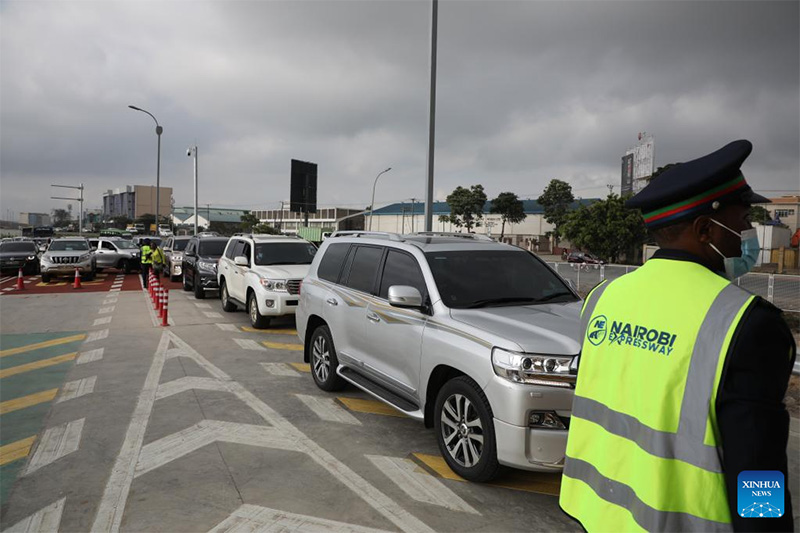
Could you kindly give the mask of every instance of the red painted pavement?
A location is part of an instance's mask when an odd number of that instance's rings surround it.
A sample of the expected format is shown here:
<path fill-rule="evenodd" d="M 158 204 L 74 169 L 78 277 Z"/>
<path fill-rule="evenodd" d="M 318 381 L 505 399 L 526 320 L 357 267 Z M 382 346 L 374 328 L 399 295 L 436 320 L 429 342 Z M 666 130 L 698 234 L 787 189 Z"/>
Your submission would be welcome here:
<path fill-rule="evenodd" d="M 9 273 L 0 278 L 0 295 L 14 295 L 37 294 L 96 292 L 109 292 L 117 280 L 117 276 L 123 274 L 115 270 L 109 269 L 98 274 L 93 282 L 82 280 L 80 289 L 73 289 L 74 278 L 70 276 L 52 278 L 49 283 L 43 283 L 40 276 L 24 276 L 25 290 L 19 291 L 14 288 L 18 277 Z M 141 290 L 140 276 L 136 272 L 124 276 L 121 287 L 121 291 Z M 181 282 L 171 282 L 166 278 L 160 278 L 161 284 L 171 290 L 181 290 Z"/>

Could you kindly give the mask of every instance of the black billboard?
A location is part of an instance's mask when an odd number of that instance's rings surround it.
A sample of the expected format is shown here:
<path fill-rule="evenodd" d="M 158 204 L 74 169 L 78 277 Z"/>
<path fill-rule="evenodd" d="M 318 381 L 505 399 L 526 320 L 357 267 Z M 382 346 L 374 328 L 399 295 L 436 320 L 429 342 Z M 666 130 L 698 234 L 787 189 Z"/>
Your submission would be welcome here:
<path fill-rule="evenodd" d="M 622 157 L 621 174 L 621 195 L 623 196 L 633 194 L 634 161 L 634 154 L 632 153 Z"/>
<path fill-rule="evenodd" d="M 316 213 L 317 209 L 317 164 L 298 160 L 291 159 L 291 166 L 290 207 L 290 212 L 299 212 Z"/>

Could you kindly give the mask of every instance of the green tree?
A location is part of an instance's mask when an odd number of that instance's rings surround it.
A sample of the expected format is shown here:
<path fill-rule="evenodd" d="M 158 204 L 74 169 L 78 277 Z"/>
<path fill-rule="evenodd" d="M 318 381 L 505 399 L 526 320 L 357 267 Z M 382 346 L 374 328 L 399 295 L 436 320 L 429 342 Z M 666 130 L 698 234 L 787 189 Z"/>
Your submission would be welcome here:
<path fill-rule="evenodd" d="M 67 226 L 70 222 L 70 215 L 68 210 L 62 209 L 54 209 L 52 213 L 52 223 L 53 227 L 62 227 Z"/>
<path fill-rule="evenodd" d="M 749 218 L 750 222 L 755 223 L 764 224 L 772 219 L 768 210 L 762 206 L 755 205 L 750 207 L 749 214 Z"/>
<path fill-rule="evenodd" d="M 571 187 L 567 182 L 553 178 L 544 190 L 542 195 L 536 200 L 544 209 L 544 217 L 547 222 L 553 225 L 553 229 L 551 233 L 555 240 L 555 246 L 557 246 L 562 235 L 562 227 L 566 221 L 570 206 L 575 200 Z"/>
<path fill-rule="evenodd" d="M 514 224 L 519 223 L 525 220 L 525 216 L 523 203 L 514 192 L 501 192 L 498 196 L 491 201 L 491 205 L 490 212 L 494 214 L 500 214 L 502 219 L 500 239 L 502 240 L 504 235 L 505 223 Z"/>
<path fill-rule="evenodd" d="M 266 223 L 260 223 L 252 227 L 252 233 L 261 234 L 275 235 L 279 235 L 280 231 L 270 225 Z"/>
<path fill-rule="evenodd" d="M 612 193 L 605 199 L 577 209 L 569 213 L 563 226 L 563 236 L 580 249 L 591 253 L 606 261 L 616 262 L 622 254 L 631 251 L 646 241 L 647 233 L 643 220 L 639 211 L 624 208 L 625 199 Z"/>
<path fill-rule="evenodd" d="M 460 228 L 464 227 L 470 234 L 472 229 L 480 226 L 483 215 L 483 209 L 487 201 L 487 197 L 481 184 L 471 186 L 469 189 L 459 186 L 445 199 L 450 207 L 450 215 L 440 215 L 439 220 L 443 222 L 449 222 Z"/>
<path fill-rule="evenodd" d="M 241 220 L 241 228 L 243 232 L 252 232 L 254 226 L 260 224 L 260 219 L 249 211 L 244 211 L 240 218 Z"/>
<path fill-rule="evenodd" d="M 132 223 L 132 221 L 129 217 L 122 215 L 121 215 L 110 218 L 110 225 L 115 228 L 125 230 L 128 225 Z"/>

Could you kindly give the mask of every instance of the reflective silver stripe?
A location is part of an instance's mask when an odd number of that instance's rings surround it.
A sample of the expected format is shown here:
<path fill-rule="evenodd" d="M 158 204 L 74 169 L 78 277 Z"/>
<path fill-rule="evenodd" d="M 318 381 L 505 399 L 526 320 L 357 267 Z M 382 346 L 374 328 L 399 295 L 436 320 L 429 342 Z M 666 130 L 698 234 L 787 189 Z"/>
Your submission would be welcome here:
<path fill-rule="evenodd" d="M 602 281 L 589 295 L 584 305 L 581 315 L 581 328 L 580 332 L 581 334 L 580 339 L 584 339 L 593 313 L 601 295 L 606 289 L 610 282 Z"/>
<path fill-rule="evenodd" d="M 682 402 L 678 433 L 691 441 L 703 445 L 708 419 L 710 415 L 711 401 L 717 369 L 720 359 L 726 354 L 721 354 L 727 334 L 737 315 L 742 308 L 753 295 L 730 283 L 717 296 L 706 314 L 695 341 Z"/>
<path fill-rule="evenodd" d="M 686 435 L 656 430 L 644 424 L 635 417 L 612 409 L 601 403 L 591 399 L 579 396 L 574 397 L 572 416 L 593 422 L 599 425 L 608 432 L 632 441 L 649 454 L 666 459 L 676 459 L 714 473 L 721 473 L 722 469 L 716 448 L 712 446 L 705 446 L 702 441 L 693 440 Z"/>
<path fill-rule="evenodd" d="M 687 513 L 663 511 L 658 510 L 648 505 L 640 499 L 632 488 L 627 485 L 603 476 L 594 466 L 588 462 L 568 456 L 563 475 L 585 482 L 602 499 L 613 504 L 623 507 L 631 512 L 633 518 L 639 526 L 649 531 L 707 531 L 720 532 L 732 530 L 732 524 L 703 519 Z"/>

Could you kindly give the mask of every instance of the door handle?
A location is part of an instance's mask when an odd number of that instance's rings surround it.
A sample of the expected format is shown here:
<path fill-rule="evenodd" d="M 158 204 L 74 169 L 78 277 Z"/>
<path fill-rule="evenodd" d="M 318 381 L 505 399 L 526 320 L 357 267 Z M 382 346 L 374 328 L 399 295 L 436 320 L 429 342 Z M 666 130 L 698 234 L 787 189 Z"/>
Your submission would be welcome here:
<path fill-rule="evenodd" d="M 380 321 L 380 317 L 376 314 L 372 312 L 368 312 L 366 316 L 368 320 L 369 320 L 376 323 Z"/>
<path fill-rule="evenodd" d="M 338 301 L 337 300 L 333 298 L 330 298 L 326 300 L 326 303 L 332 306 L 336 306 L 338 305 Z"/>

